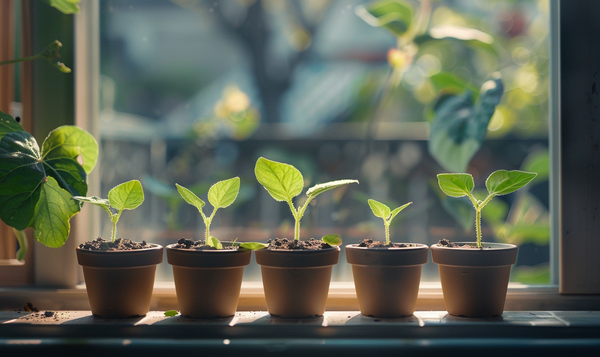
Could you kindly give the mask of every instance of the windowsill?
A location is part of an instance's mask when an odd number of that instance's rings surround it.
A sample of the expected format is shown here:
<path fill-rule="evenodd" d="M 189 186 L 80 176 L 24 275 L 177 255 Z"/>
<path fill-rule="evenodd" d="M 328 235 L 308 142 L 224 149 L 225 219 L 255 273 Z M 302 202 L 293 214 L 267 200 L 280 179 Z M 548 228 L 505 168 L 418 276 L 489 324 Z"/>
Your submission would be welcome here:
<path fill-rule="evenodd" d="M 505 305 L 505 311 L 589 311 L 600 310 L 600 295 L 563 295 L 558 293 L 558 288 L 554 286 L 530 286 L 519 284 L 510 284 Z M 89 305 L 85 285 L 81 284 L 74 288 L 66 289 L 47 288 L 30 286 L 22 287 L 0 287 L 0 310 L 11 311 L 23 308 L 28 301 L 41 310 L 89 310 Z M 331 284 L 326 311 L 358 311 L 358 304 L 353 283 L 346 283 L 340 282 Z M 266 305 L 261 282 L 243 282 L 237 311 L 266 311 Z M 445 307 L 440 283 L 421 283 L 421 287 L 417 301 L 416 311 L 444 311 Z M 155 284 L 151 310 L 177 310 L 178 306 L 173 283 L 160 282 Z"/>

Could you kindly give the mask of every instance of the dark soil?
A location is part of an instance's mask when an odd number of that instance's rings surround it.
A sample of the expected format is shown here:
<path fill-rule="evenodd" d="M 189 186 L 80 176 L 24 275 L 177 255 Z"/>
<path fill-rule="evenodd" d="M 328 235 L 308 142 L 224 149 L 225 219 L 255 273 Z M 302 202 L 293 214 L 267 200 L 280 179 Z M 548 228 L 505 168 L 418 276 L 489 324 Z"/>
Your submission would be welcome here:
<path fill-rule="evenodd" d="M 217 250 L 217 248 L 210 246 L 206 245 L 204 240 L 195 241 L 191 239 L 182 238 L 178 240 L 177 244 L 173 245 L 173 248 L 179 249 L 200 250 Z M 238 250 L 238 246 L 227 245 L 223 244 L 223 250 Z"/>
<path fill-rule="evenodd" d="M 450 248 L 474 249 L 478 249 L 485 250 L 489 249 L 489 247 L 486 247 L 478 248 L 474 245 L 465 244 L 461 245 L 454 243 L 447 239 L 441 239 L 438 243 L 438 245 L 443 246 Z"/>
<path fill-rule="evenodd" d="M 79 249 L 87 250 L 92 251 L 113 251 L 134 250 L 145 249 L 153 247 L 155 245 L 146 243 L 146 241 L 140 242 L 134 242 L 130 240 L 126 239 L 118 238 L 113 242 L 107 241 L 99 237 L 92 241 L 89 241 L 79 245 Z"/>
<path fill-rule="evenodd" d="M 320 240 L 316 240 L 315 238 L 311 238 L 308 240 L 299 240 L 283 238 L 276 238 L 274 239 L 270 239 L 267 241 L 268 245 L 267 249 L 274 250 L 319 250 L 323 249 L 332 248 L 332 246 Z"/>
<path fill-rule="evenodd" d="M 416 244 L 394 243 L 392 242 L 391 241 L 389 245 L 382 241 L 374 241 L 371 239 L 364 239 L 358 243 L 358 247 L 377 248 L 383 249 L 390 248 L 397 248 L 414 247 L 418 246 Z"/>

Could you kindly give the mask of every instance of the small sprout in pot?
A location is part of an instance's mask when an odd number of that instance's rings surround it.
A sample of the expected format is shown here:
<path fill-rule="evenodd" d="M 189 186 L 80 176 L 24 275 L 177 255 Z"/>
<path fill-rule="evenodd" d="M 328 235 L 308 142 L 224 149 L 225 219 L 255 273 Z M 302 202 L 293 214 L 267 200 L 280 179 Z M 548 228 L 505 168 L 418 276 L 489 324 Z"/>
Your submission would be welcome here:
<path fill-rule="evenodd" d="M 188 203 L 196 207 L 204 221 L 205 227 L 205 245 L 218 249 L 223 249 L 223 246 L 219 239 L 210 235 L 210 226 L 216 213 L 219 208 L 225 208 L 231 205 L 236 199 L 239 193 L 240 187 L 240 177 L 233 178 L 217 182 L 209 188 L 208 195 L 208 200 L 213 207 L 212 213 L 208 217 L 203 211 L 203 207 L 207 204 L 190 190 L 176 183 L 177 189 L 182 198 Z M 264 248 L 266 244 L 249 242 L 245 243 L 236 243 L 234 240 L 233 245 L 238 246 L 243 249 L 255 250 Z"/>
<path fill-rule="evenodd" d="M 140 181 L 136 180 L 132 180 L 116 186 L 109 191 L 108 199 L 102 199 L 95 196 L 89 197 L 75 196 L 71 198 L 81 202 L 90 203 L 101 207 L 107 212 L 112 223 L 111 241 L 115 242 L 117 235 L 117 224 L 124 210 L 132 210 L 140 206 L 144 200 L 144 193 Z"/>
<path fill-rule="evenodd" d="M 482 233 L 481 232 L 481 210 L 490 202 L 493 197 L 500 195 L 505 195 L 516 191 L 523 187 L 533 180 L 538 174 L 529 172 L 516 170 L 512 171 L 502 170 L 498 170 L 489 175 L 486 181 L 486 187 L 488 191 L 487 197 L 483 200 L 479 200 L 474 197 L 472 193 L 474 186 L 474 181 L 472 175 L 465 173 L 445 173 L 437 175 L 439 186 L 444 193 L 451 197 L 460 197 L 467 196 L 474 206 L 476 213 L 476 228 L 477 248 L 481 248 Z"/>
<path fill-rule="evenodd" d="M 314 198 L 325 191 L 349 184 L 359 182 L 356 180 L 340 180 L 319 184 L 312 187 L 306 191 L 307 198 L 301 206 L 295 207 L 292 200 L 301 193 L 304 187 L 304 180 L 302 174 L 292 165 L 269 160 L 261 156 L 257 161 L 255 167 L 255 174 L 258 181 L 269 193 L 276 201 L 287 203 L 295 220 L 294 240 L 299 242 L 300 234 L 300 221 L 304 214 L 307 207 Z M 323 241 L 331 245 L 337 245 L 341 244 L 341 239 L 339 235 L 334 239 L 329 235 L 324 237 Z M 339 244 L 332 244 L 327 242 L 325 238 L 335 243 L 339 240 Z"/>
<path fill-rule="evenodd" d="M 374 215 L 383 219 L 384 224 L 385 228 L 385 233 L 386 245 L 389 246 L 390 244 L 390 235 L 389 228 L 392 221 L 396 216 L 399 213 L 407 207 L 413 203 L 411 202 L 407 203 L 391 211 L 387 205 L 372 199 L 368 199 L 368 203 Z"/>

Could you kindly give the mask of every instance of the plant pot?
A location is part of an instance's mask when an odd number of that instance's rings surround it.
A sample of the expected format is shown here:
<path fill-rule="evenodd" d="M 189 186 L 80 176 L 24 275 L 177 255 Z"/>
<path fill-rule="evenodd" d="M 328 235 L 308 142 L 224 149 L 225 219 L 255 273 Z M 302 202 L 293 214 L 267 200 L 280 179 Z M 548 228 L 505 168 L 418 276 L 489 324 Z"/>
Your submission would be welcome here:
<path fill-rule="evenodd" d="M 233 316 L 237 308 L 242 280 L 244 267 L 250 263 L 251 257 L 251 251 L 237 250 L 190 250 L 174 248 L 170 244 L 167 248 L 167 260 L 173 267 L 173 271 L 177 297 L 181 315 L 197 318 L 212 318 Z"/>
<path fill-rule="evenodd" d="M 136 316 L 143 316 L 149 311 L 154 283 L 156 266 L 162 262 L 163 254 L 163 246 L 153 244 L 151 248 L 135 250 L 111 251 L 92 251 L 76 248 L 78 263 L 83 267 L 84 277 L 92 314 L 106 318 L 124 318 Z"/>
<path fill-rule="evenodd" d="M 330 283 L 332 268 L 338 261 L 340 250 L 339 246 L 320 250 L 276 250 L 262 249 L 256 251 L 256 261 L 261 267 L 261 271 L 268 312 L 272 315 L 288 318 L 299 318 L 321 316 L 325 311 L 326 302 Z"/>
<path fill-rule="evenodd" d="M 448 313 L 455 316 L 474 317 L 489 317 L 502 315 L 506 296 L 511 266 L 516 262 L 518 247 L 512 244 L 494 243 L 483 243 L 483 247 L 490 249 L 476 249 L 450 248 L 436 244 L 431 246 L 432 258 L 433 262 L 438 264 L 444 299 Z M 465 243 L 454 243 L 460 245 L 476 243 L 469 242 Z"/>
<path fill-rule="evenodd" d="M 399 317 L 412 315 L 415 309 L 420 282 L 422 265 L 428 262 L 428 245 L 419 244 L 414 247 L 376 248 L 361 247 L 356 244 L 346 245 L 346 256 L 348 263 L 352 264 L 352 268 L 358 302 L 361 313 L 368 316 L 379 317 Z"/>

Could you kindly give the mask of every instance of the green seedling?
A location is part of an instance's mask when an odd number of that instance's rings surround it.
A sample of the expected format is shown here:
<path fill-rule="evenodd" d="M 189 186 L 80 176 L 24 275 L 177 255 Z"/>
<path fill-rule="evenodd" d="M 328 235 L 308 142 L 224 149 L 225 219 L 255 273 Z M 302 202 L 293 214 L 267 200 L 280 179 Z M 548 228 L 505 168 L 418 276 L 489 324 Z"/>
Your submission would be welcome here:
<path fill-rule="evenodd" d="M 180 313 L 176 310 L 167 310 L 169 311 L 165 311 L 164 314 L 167 317 L 172 317 L 177 315 Z"/>
<path fill-rule="evenodd" d="M 269 193 L 276 201 L 287 202 L 295 220 L 294 240 L 299 240 L 300 234 L 300 221 L 303 216 L 308 205 L 315 197 L 324 192 L 341 186 L 353 183 L 358 183 L 358 180 L 340 180 L 319 184 L 312 187 L 306 191 L 307 198 L 301 206 L 295 207 L 293 203 L 292 199 L 300 194 L 304 187 L 304 180 L 302 174 L 294 166 L 269 160 L 261 156 L 257 161 L 255 168 L 255 174 L 258 181 Z M 341 239 L 339 235 L 331 234 L 322 238 L 323 241 L 331 245 L 341 245 Z"/>
<path fill-rule="evenodd" d="M 111 221 L 112 225 L 111 241 L 114 242 L 117 237 L 117 223 L 124 210 L 132 210 L 140 206 L 144 200 L 144 193 L 140 181 L 136 180 L 132 180 L 118 185 L 110 190 L 108 194 L 108 199 L 104 199 L 94 196 L 90 197 L 74 196 L 73 199 L 81 202 L 90 203 L 99 206 L 107 212 Z"/>
<path fill-rule="evenodd" d="M 203 219 L 206 228 L 205 231 L 205 245 L 218 249 L 222 249 L 222 244 L 217 238 L 210 235 L 210 226 L 216 213 L 219 208 L 225 208 L 229 206 L 234 202 L 238 195 L 240 187 L 240 180 L 238 176 L 227 180 L 217 182 L 209 188 L 208 195 L 208 200 L 213 207 L 213 210 L 209 217 L 205 215 L 202 208 L 205 206 L 205 202 L 190 190 L 178 184 L 176 184 L 177 189 L 182 198 L 188 203 L 196 207 Z"/>
<path fill-rule="evenodd" d="M 210 226 L 216 213 L 219 208 L 225 208 L 231 205 L 237 198 L 240 188 L 240 177 L 236 177 L 226 180 L 217 182 L 209 188 L 208 195 L 208 200 L 214 208 L 209 217 L 204 214 L 203 209 L 206 203 L 190 190 L 176 183 L 177 189 L 182 198 L 188 203 L 196 207 L 201 215 L 205 224 L 205 245 L 219 249 L 223 248 L 222 243 L 215 237 L 210 235 Z M 233 245 L 237 245 L 242 249 L 257 250 L 267 246 L 261 243 L 254 242 L 236 243 L 234 240 Z"/>
<path fill-rule="evenodd" d="M 390 235 L 389 228 L 392 221 L 396 216 L 399 213 L 407 207 L 413 203 L 411 202 L 407 203 L 391 211 L 387 205 L 372 199 L 368 199 L 368 203 L 374 215 L 383 219 L 385 230 L 386 245 L 390 245 Z"/>
<path fill-rule="evenodd" d="M 494 196 L 505 195 L 516 191 L 523 187 L 533 180 L 538 174 L 529 172 L 516 170 L 512 171 L 503 170 L 499 170 L 494 172 L 487 178 L 486 183 L 488 194 L 484 200 L 478 200 L 473 196 L 474 182 L 473 178 L 470 174 L 462 173 L 455 174 L 447 173 L 437 175 L 439 187 L 447 195 L 453 197 L 460 197 L 467 196 L 474 206 L 476 213 L 476 226 L 477 248 L 482 248 L 481 241 L 482 237 L 481 230 L 481 210 L 491 201 Z"/>

